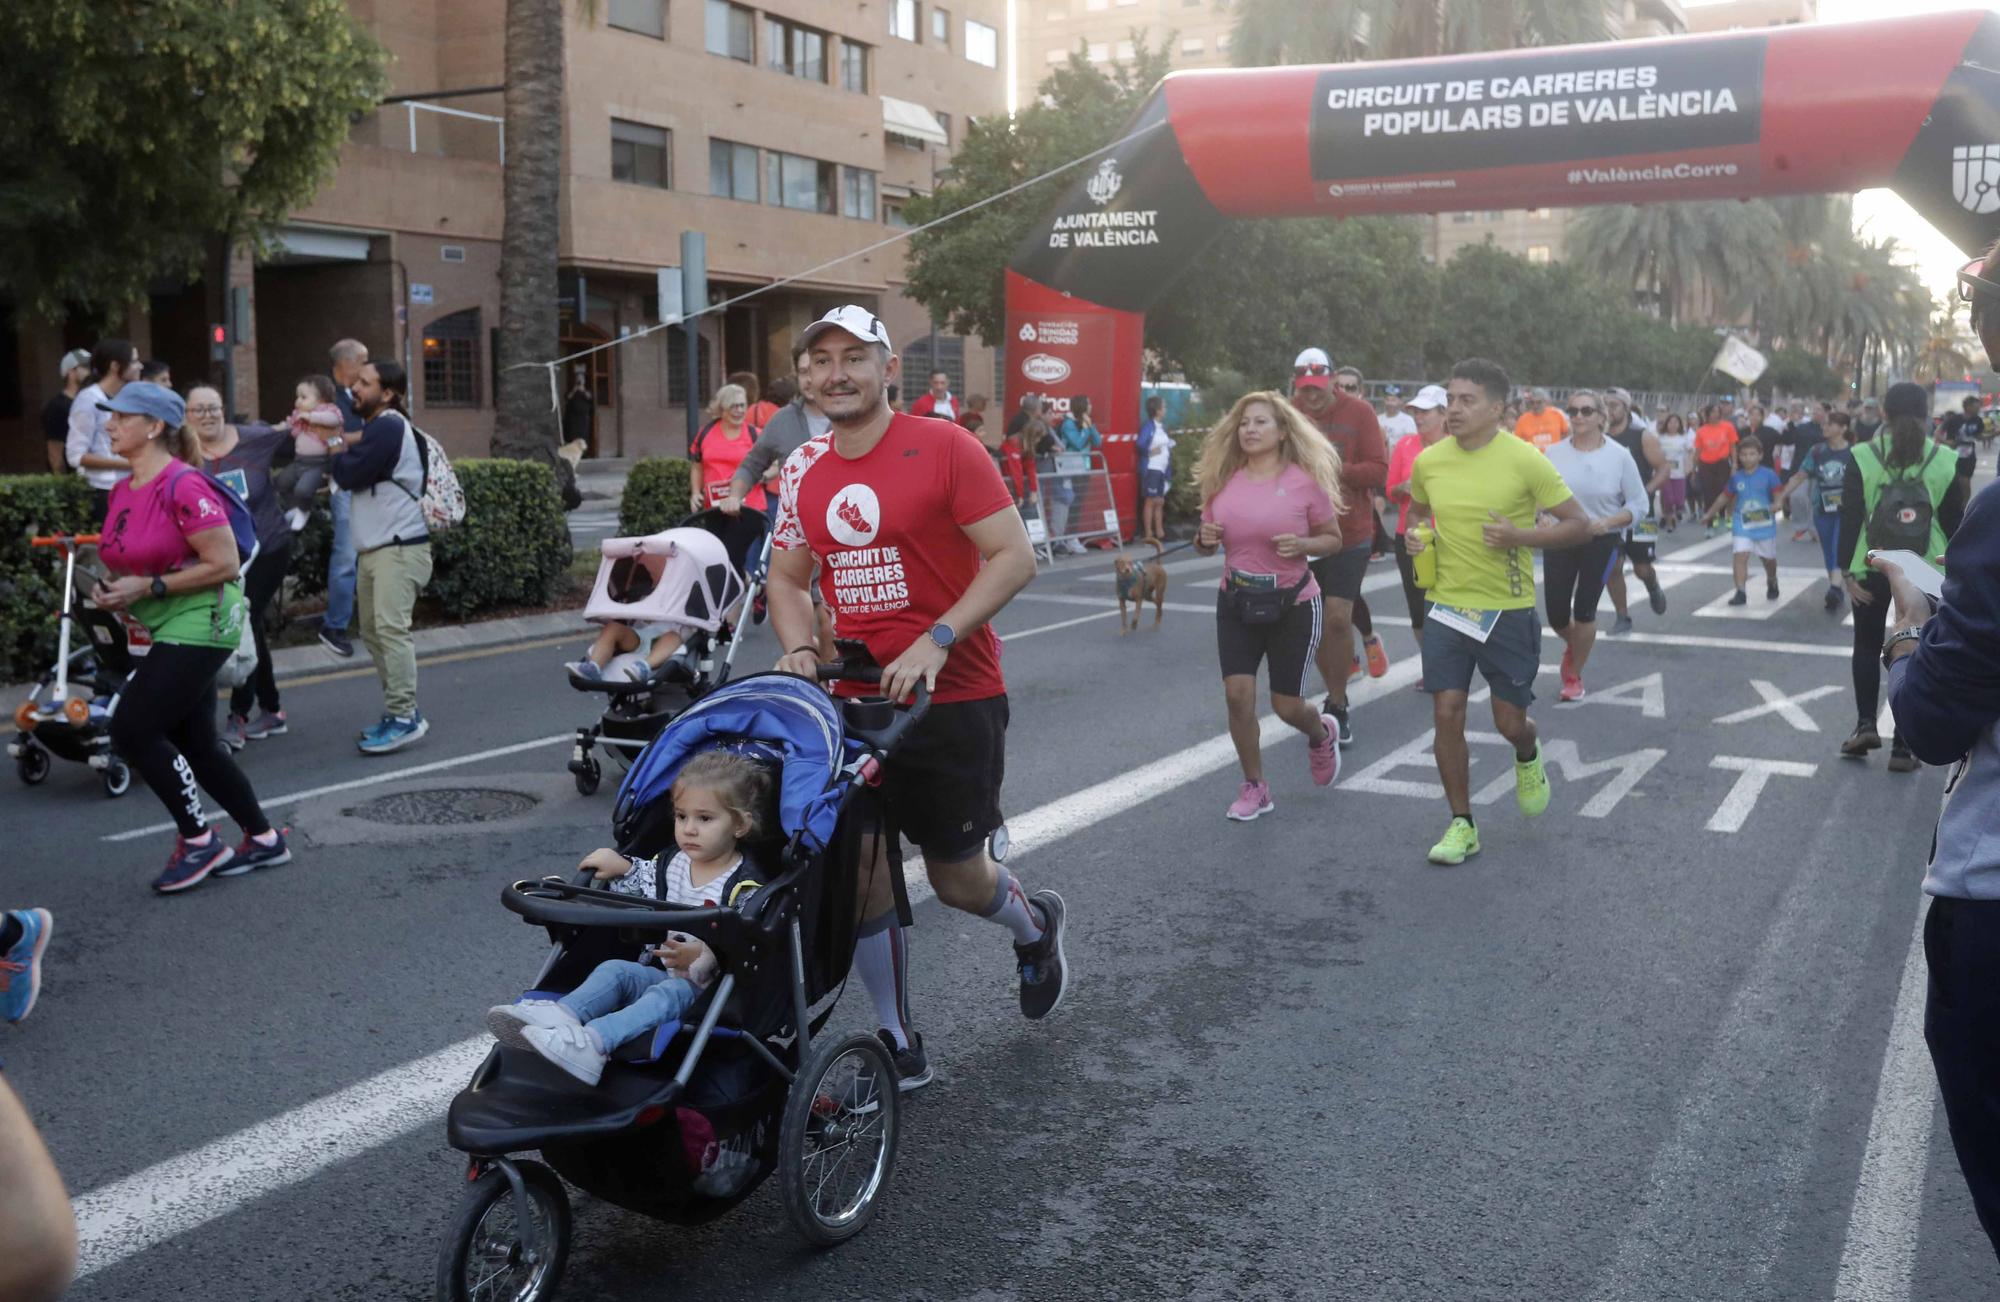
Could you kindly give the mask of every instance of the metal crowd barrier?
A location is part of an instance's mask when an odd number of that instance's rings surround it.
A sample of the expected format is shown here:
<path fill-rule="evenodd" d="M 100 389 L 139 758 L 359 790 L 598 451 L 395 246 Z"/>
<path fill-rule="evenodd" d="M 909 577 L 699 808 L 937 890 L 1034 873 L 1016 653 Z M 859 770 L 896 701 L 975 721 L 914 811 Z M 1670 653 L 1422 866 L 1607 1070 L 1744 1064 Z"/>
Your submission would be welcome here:
<path fill-rule="evenodd" d="M 1105 458 L 1101 452 L 1059 454 L 1054 457 L 1037 459 L 1037 490 L 1022 502 L 1023 517 L 1038 560 L 1052 563 L 1057 550 L 1067 551 L 1100 537 L 1116 544 L 1122 536 L 1120 519 Z"/>

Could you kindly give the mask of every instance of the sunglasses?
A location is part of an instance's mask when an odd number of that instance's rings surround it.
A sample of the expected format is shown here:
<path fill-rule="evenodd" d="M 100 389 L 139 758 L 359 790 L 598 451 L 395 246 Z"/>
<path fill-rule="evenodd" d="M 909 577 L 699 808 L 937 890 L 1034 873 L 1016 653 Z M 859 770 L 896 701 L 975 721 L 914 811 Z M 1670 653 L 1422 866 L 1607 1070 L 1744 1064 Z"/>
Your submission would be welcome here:
<path fill-rule="evenodd" d="M 1307 375 L 1324 376 L 1331 373 L 1330 365 L 1314 363 L 1301 366 L 1295 366 L 1294 371 L 1295 376 L 1303 376 Z"/>
<path fill-rule="evenodd" d="M 1595 416 L 1600 410 L 1594 406 L 1571 406 L 1566 408 L 1566 413 L 1570 416 Z"/>
<path fill-rule="evenodd" d="M 1971 303 L 1978 294 L 1983 293 L 2000 299 L 2000 283 L 1986 278 L 1979 274 L 1985 263 L 1984 258 L 1971 261 L 1957 273 L 1957 292 L 1960 302 Z"/>
<path fill-rule="evenodd" d="M 1336 382 L 1333 387 L 1338 390 L 1345 393 L 1356 394 L 1360 393 L 1360 385 L 1352 382 Z"/>

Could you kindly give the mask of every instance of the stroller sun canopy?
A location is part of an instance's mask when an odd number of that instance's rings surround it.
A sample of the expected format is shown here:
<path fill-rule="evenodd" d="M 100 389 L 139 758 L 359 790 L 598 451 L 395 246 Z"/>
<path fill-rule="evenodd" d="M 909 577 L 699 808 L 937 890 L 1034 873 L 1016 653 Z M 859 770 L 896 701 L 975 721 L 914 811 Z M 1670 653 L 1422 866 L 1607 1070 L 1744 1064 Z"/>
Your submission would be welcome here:
<path fill-rule="evenodd" d="M 609 539 L 602 546 L 603 559 L 584 616 L 591 622 L 616 621 L 635 624 L 666 622 L 712 632 L 719 630 L 725 614 L 745 592 L 745 580 L 729 556 L 725 543 L 709 530 L 681 526 L 647 537 Z"/>
<path fill-rule="evenodd" d="M 778 794 L 778 816 L 786 838 L 798 837 L 808 853 L 819 854 L 829 845 L 839 816 L 847 747 L 839 706 L 818 686 L 790 674 L 764 673 L 736 680 L 704 696 L 672 721 L 642 753 L 619 788 L 613 822 L 623 824 L 638 810 L 667 798 L 680 767 L 693 755 L 723 742 L 751 740 L 778 750 L 783 759 Z"/>

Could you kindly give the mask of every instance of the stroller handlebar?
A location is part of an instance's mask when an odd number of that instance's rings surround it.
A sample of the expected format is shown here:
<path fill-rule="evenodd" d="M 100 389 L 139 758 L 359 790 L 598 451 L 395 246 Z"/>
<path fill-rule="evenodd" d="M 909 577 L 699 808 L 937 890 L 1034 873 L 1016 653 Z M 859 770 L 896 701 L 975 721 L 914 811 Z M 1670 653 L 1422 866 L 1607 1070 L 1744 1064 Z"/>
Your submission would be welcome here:
<path fill-rule="evenodd" d="M 697 932 L 707 930 L 729 918 L 741 919 L 735 910 L 723 907 L 689 909 L 635 896 L 599 890 L 553 877 L 540 880 L 519 880 L 502 889 L 502 905 L 531 924 L 613 929 L 664 934 L 670 931 Z"/>
<path fill-rule="evenodd" d="M 34 547 L 60 547 L 90 545 L 97 545 L 101 540 L 101 533 L 79 534 L 34 535 L 30 537 L 30 545 Z"/>
<path fill-rule="evenodd" d="M 920 679 L 907 706 L 884 699 L 861 703 L 862 710 L 873 706 L 877 712 L 864 723 L 851 709 L 847 721 L 847 731 L 874 749 L 885 754 L 893 751 L 908 731 L 926 715 L 931 703 L 931 688 Z M 816 678 L 822 682 L 847 682 L 874 685 L 881 683 L 883 671 L 879 665 L 843 660 L 818 665 Z"/>

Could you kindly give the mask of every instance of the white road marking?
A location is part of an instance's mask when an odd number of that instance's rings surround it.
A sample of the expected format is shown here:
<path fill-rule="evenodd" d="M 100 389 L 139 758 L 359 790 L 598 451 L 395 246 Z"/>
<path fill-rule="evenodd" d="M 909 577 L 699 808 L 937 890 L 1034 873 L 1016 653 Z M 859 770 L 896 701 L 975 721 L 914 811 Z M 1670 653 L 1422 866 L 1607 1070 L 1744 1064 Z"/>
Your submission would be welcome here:
<path fill-rule="evenodd" d="M 1759 621 L 1769 620 L 1794 599 L 1807 590 L 1808 585 L 1801 585 L 1780 577 L 1780 596 L 1776 600 L 1765 598 L 1765 575 L 1760 570 L 1753 572 L 1745 589 L 1748 599 L 1745 605 L 1733 607 L 1734 592 L 1733 588 L 1692 612 L 1696 617 Z"/>
<path fill-rule="evenodd" d="M 1119 613 L 1116 609 L 1107 609 L 1096 613 L 1020 631 L 1002 633 L 998 634 L 1003 643 L 1024 639 L 1090 622 Z"/>
<path fill-rule="evenodd" d="M 1767 680 L 1751 679 L 1750 685 L 1764 703 L 1716 717 L 1713 721 L 1718 724 L 1737 724 L 1770 714 L 1776 714 L 1798 731 L 1812 733 L 1821 731 L 1815 721 L 1799 707 L 1803 703 L 1843 691 L 1840 685 L 1823 685 L 1789 696 Z"/>
<path fill-rule="evenodd" d="M 1673 552 L 1660 554 L 1658 558 L 1660 562 L 1686 563 L 1708 554 L 1733 548 L 1733 536 L 1726 532 L 1717 536 L 1677 549 Z"/>
<path fill-rule="evenodd" d="M 1664 676 L 1662 672 L 1656 671 L 1639 678 L 1622 683 L 1608 689 L 1588 691 L 1577 705 L 1604 705 L 1638 709 L 1646 719 L 1664 719 L 1666 715 Z"/>
<path fill-rule="evenodd" d="M 1619 775 L 1595 793 L 1576 811 L 1579 817 L 1606 818 L 1638 783 L 1667 753 L 1664 749 L 1648 748 L 1591 763 L 1583 763 L 1575 740 L 1563 738 L 1543 739 L 1542 749 L 1545 768 L 1559 772 L 1565 787 L 1602 774 L 1613 773 Z M 1496 778 L 1473 797 L 1473 804 L 1493 804 L 1515 790 L 1515 777 L 1511 770 Z M 1505 739 L 1496 734 L 1468 733 L 1468 740 L 1507 745 Z"/>
<path fill-rule="evenodd" d="M 1731 756 L 1716 756 L 1710 760 L 1710 768 L 1738 772 L 1738 778 L 1706 825 L 1708 831 L 1737 833 L 1748 820 L 1763 790 L 1773 776 L 1813 777 L 1818 765 L 1799 762 Z"/>
<path fill-rule="evenodd" d="M 405 768 L 384 770 L 366 777 L 304 790 L 274 797 L 260 797 L 260 806 L 266 811 L 347 790 L 359 789 L 502 757 L 563 742 L 573 742 L 576 734 L 571 731 L 453 758 Z M 176 825 L 170 821 L 103 836 L 106 842 L 122 842 L 173 831 Z M 222 814 L 210 810 L 205 812 L 211 822 L 224 818 Z"/>
<path fill-rule="evenodd" d="M 1909 1298 L 1913 1260 L 1918 1240 L 1935 1100 L 1934 1077 L 1922 1036 L 1927 977 L 1922 944 L 1926 908 L 1920 905 L 1904 963 L 1861 1166 L 1833 1294 L 1834 1302 L 1884 1302 Z"/>
<path fill-rule="evenodd" d="M 80 1280 L 235 1211 L 259 1198 L 310 1179 L 326 1169 L 427 1125 L 433 1127 L 492 1042 L 479 1035 L 74 1198 L 81 1250 Z M 1236 763 L 1234 745 L 1226 733 L 1111 778 L 1010 820 L 1011 863 Z M 1412 657 L 1394 664 L 1387 675 L 1350 684 L 1349 707 L 1363 705 L 1407 687 L 1417 677 L 1418 663 Z M 1273 714 L 1260 719 L 1260 745 L 1267 747 L 1299 736 Z M 904 865 L 914 904 L 931 895 L 921 858 L 914 856 Z M 509 749 L 523 749 L 574 736 L 567 734 Z M 375 783 L 420 771 L 414 769 L 367 780 Z M 1219 827 L 1222 805 L 1218 799 L 1215 815 Z"/>
<path fill-rule="evenodd" d="M 1023 592 L 1014 598 L 1015 602 L 1028 601 L 1094 607 L 1102 607 L 1107 601 L 1115 603 L 1115 598 L 1109 595 L 1096 597 L 1070 594 Z M 1164 606 L 1165 610 L 1212 616 L 1215 611 L 1214 603 L 1200 604 L 1168 601 Z"/>

